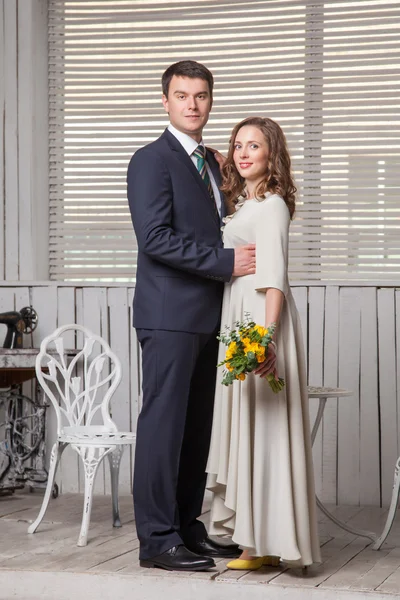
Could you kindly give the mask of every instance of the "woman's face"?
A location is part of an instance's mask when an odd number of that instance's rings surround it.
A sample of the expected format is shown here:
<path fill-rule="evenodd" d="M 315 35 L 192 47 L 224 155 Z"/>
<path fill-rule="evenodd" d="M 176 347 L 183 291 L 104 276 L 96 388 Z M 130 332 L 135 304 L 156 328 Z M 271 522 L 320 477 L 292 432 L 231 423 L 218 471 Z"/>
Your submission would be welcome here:
<path fill-rule="evenodd" d="M 239 130 L 234 141 L 234 148 L 233 159 L 236 167 L 240 175 L 247 181 L 257 183 L 265 178 L 268 170 L 268 163 L 269 151 L 267 143 L 263 134 L 256 126 L 250 125 L 246 125 Z"/>

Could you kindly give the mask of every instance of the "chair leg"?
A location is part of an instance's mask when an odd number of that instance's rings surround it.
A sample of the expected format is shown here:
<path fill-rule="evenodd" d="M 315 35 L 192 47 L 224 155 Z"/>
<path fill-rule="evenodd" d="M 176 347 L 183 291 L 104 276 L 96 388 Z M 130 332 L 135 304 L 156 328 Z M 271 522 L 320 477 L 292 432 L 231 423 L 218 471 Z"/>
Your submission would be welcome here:
<path fill-rule="evenodd" d="M 394 521 L 396 513 L 400 492 L 400 457 L 399 457 L 396 464 L 393 489 L 391 502 L 385 526 L 383 531 L 379 538 L 377 539 L 372 547 L 375 550 L 379 550 L 383 544 L 390 531 Z"/>
<path fill-rule="evenodd" d="M 110 467 L 111 484 L 112 500 L 112 511 L 113 527 L 121 527 L 121 523 L 120 519 L 119 510 L 118 493 L 119 475 L 121 459 L 123 452 L 123 446 L 117 446 L 115 450 L 108 454 L 108 458 Z"/>
<path fill-rule="evenodd" d="M 53 446 L 51 453 L 49 471 L 47 484 L 44 497 L 40 511 L 38 516 L 34 522 L 30 525 L 28 529 L 28 533 L 34 533 L 40 524 L 44 516 L 48 506 L 50 498 L 52 494 L 53 486 L 56 472 L 62 453 L 65 448 L 67 444 L 56 441 Z"/>
<path fill-rule="evenodd" d="M 96 475 L 99 465 L 106 454 L 110 452 L 113 448 L 108 448 L 92 446 L 83 446 L 71 445 L 81 457 L 83 462 L 85 474 L 84 505 L 82 523 L 77 545 L 80 546 L 86 546 L 91 513 L 93 493 L 93 487 Z"/>

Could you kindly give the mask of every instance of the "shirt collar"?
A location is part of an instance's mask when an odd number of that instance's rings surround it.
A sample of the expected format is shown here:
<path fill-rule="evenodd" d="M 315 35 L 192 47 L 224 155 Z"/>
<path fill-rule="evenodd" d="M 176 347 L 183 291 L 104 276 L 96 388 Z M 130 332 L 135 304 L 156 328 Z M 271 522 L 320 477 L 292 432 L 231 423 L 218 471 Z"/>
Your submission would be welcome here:
<path fill-rule="evenodd" d="M 196 149 L 199 144 L 205 146 L 203 139 L 198 143 L 192 138 L 188 135 L 178 130 L 171 124 L 169 124 L 168 129 L 177 139 L 181 144 L 190 157 Z"/>

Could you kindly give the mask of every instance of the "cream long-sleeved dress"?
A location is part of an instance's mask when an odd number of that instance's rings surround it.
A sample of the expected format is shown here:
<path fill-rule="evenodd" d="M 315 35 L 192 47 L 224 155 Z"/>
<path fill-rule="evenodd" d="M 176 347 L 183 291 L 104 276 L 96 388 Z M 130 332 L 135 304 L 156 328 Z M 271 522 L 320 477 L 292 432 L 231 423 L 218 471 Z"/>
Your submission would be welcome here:
<path fill-rule="evenodd" d="M 218 370 L 212 436 L 207 468 L 208 474 L 207 486 L 213 493 L 210 534 L 230 534 L 233 540 L 256 556 L 272 555 L 279 556 L 282 560 L 304 566 L 320 561 L 319 543 L 317 530 L 315 497 L 304 351 L 299 316 L 288 284 L 288 234 L 290 221 L 288 208 L 280 196 L 267 193 L 264 200 L 247 199 L 226 225 L 224 231 L 225 248 L 256 242 L 256 274 L 232 279 L 225 287 L 222 313 L 221 328 L 243 319 L 247 311 L 256 323 L 265 325 L 265 290 L 270 287 L 280 289 L 285 297 L 276 339 L 278 351 L 277 360 L 278 375 L 285 379 L 285 388 L 275 395 L 265 380 L 253 374 L 248 375 L 245 381 L 236 381 L 229 387 L 221 385 L 222 367 Z M 226 347 L 220 344 L 219 362 L 224 359 Z"/>

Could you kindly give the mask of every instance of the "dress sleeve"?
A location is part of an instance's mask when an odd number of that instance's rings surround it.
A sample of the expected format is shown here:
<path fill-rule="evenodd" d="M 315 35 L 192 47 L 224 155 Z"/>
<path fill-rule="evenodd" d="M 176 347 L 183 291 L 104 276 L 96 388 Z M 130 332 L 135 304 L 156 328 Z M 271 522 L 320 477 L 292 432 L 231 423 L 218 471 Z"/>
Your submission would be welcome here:
<path fill-rule="evenodd" d="M 288 262 L 288 237 L 290 221 L 289 211 L 286 204 L 282 198 L 276 194 L 267 198 L 262 207 L 261 215 L 256 224 L 256 262 L 255 289 L 258 291 L 265 291 L 269 288 L 275 288 L 280 290 L 286 295 L 288 288 L 287 266 Z"/>

